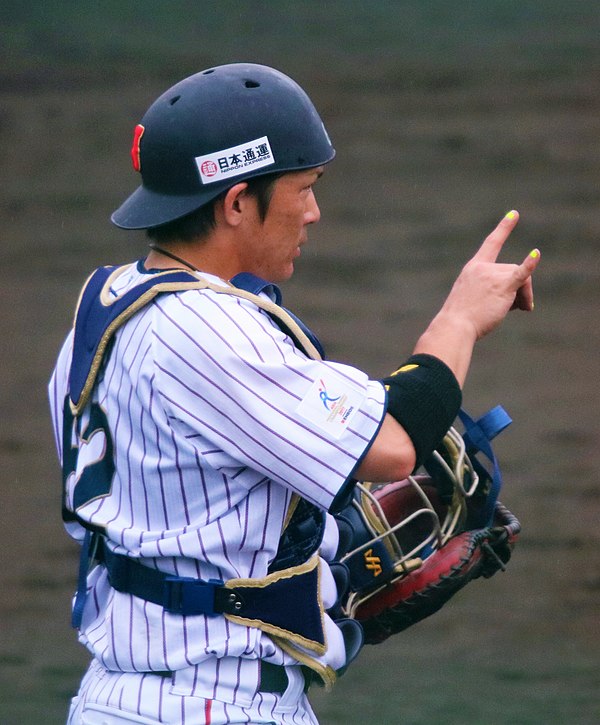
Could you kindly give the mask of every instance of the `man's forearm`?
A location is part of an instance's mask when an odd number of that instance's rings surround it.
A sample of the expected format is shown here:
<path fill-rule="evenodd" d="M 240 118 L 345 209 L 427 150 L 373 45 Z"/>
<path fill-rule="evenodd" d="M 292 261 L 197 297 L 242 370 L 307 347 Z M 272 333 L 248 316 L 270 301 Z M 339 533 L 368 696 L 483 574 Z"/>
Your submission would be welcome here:
<path fill-rule="evenodd" d="M 463 387 L 471 361 L 473 350 L 476 340 L 476 334 L 472 325 L 453 317 L 442 310 L 436 316 L 419 339 L 414 350 L 414 354 L 427 354 L 432 355 L 443 361 L 453 372 L 461 388 Z"/>

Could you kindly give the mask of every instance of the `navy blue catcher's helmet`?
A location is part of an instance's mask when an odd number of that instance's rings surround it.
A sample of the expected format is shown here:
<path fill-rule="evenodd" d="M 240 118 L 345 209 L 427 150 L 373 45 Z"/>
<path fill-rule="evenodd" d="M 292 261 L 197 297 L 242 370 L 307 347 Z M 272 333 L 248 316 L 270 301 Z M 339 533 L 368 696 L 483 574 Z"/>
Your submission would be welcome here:
<path fill-rule="evenodd" d="M 136 128 L 131 152 L 134 168 L 141 173 L 142 184 L 113 214 L 111 219 L 115 225 L 127 229 L 142 229 L 157 226 L 184 216 L 205 204 L 236 183 L 259 175 L 318 167 L 332 160 L 335 152 L 321 119 L 309 97 L 296 82 L 277 70 L 257 64 L 237 63 L 210 68 L 182 80 L 159 97 L 150 107 Z"/>

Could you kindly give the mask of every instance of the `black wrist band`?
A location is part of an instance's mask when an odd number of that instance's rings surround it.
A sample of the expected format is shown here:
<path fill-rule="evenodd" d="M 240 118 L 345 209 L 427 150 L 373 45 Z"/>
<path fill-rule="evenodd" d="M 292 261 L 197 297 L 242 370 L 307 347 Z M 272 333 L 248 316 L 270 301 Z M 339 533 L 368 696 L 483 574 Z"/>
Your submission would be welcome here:
<path fill-rule="evenodd" d="M 387 392 L 387 410 L 402 426 L 410 437 L 416 451 L 417 467 L 441 444 L 443 438 L 455 419 L 462 401 L 462 392 L 454 375 L 445 363 L 433 356 L 425 354 L 418 354 L 410 357 L 403 366 L 390 376 L 382 380 Z"/>

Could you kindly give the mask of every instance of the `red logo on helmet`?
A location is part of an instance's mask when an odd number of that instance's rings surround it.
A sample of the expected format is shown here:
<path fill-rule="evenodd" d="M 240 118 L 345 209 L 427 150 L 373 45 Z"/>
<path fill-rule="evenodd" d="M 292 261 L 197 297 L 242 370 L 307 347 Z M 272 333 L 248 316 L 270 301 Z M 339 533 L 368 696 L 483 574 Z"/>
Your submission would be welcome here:
<path fill-rule="evenodd" d="M 215 175 L 218 171 L 218 167 L 215 162 L 210 160 L 205 160 L 201 165 L 200 169 L 203 176 L 211 177 Z"/>
<path fill-rule="evenodd" d="M 141 172 L 140 151 L 140 142 L 145 129 L 143 125 L 139 124 L 135 126 L 134 132 L 133 143 L 131 149 L 131 155 L 133 166 L 136 172 Z"/>

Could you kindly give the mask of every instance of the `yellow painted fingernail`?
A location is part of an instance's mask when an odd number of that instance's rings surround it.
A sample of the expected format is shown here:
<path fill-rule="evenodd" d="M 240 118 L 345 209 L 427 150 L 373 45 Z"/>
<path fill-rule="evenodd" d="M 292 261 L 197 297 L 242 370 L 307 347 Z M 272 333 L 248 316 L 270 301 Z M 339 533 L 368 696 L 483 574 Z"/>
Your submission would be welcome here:
<path fill-rule="evenodd" d="M 505 216 L 505 218 L 511 220 L 515 218 L 516 218 L 517 214 L 516 211 L 512 210 L 513 211 L 509 211 Z"/>
<path fill-rule="evenodd" d="M 538 249 L 533 249 L 529 254 L 530 257 L 536 259 L 540 256 L 540 253 Z"/>

